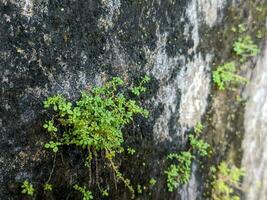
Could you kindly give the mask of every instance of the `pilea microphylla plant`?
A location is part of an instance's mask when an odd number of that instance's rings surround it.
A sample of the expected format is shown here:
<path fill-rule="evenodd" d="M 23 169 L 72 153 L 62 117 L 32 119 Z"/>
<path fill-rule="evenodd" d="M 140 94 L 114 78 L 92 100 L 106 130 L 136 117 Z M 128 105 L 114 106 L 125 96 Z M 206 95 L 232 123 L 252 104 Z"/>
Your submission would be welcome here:
<path fill-rule="evenodd" d="M 213 175 L 212 176 L 213 180 L 212 185 L 212 194 L 211 199 L 214 200 L 240 200 L 239 194 L 235 192 L 238 191 L 243 191 L 243 188 L 241 184 L 241 180 L 245 175 L 245 170 L 242 168 L 238 168 L 235 166 L 230 167 L 225 161 L 221 162 L 217 168 L 213 166 L 210 170 Z"/>
<path fill-rule="evenodd" d="M 245 77 L 243 77 L 237 74 L 237 67 L 240 67 L 240 63 L 241 64 L 256 56 L 260 53 L 260 51 L 259 47 L 255 44 L 250 35 L 243 35 L 245 36 L 240 36 L 233 44 L 233 51 L 235 54 L 239 59 L 238 61 L 233 60 L 222 64 L 222 65 L 217 66 L 216 71 L 215 69 L 212 73 L 212 78 L 215 84 L 218 88 L 218 89 L 224 91 L 222 90 L 229 89 L 231 85 L 232 84 L 239 84 L 243 85 L 249 82 L 248 81 Z M 238 27 L 238 32 L 242 33 L 246 32 L 247 29 L 244 24 L 240 24 Z M 232 31 L 236 32 L 237 30 L 234 28 L 232 28 Z"/>
<path fill-rule="evenodd" d="M 104 157 L 110 167 L 115 175 L 117 181 L 122 181 L 134 196 L 134 190 L 129 179 L 123 177 L 123 176 L 119 170 L 119 167 L 114 160 L 116 156 L 124 151 L 123 146 L 124 139 L 123 136 L 122 128 L 133 121 L 133 117 L 137 115 L 148 117 L 148 111 L 137 104 L 136 100 L 128 99 L 126 93 L 122 92 L 124 83 L 122 79 L 116 77 L 102 86 L 98 87 L 94 87 L 89 91 L 82 92 L 80 99 L 73 103 L 60 95 L 53 96 L 44 101 L 44 108 L 54 110 L 54 115 L 50 120 L 45 122 L 43 126 L 51 136 L 51 140 L 45 144 L 45 148 L 50 149 L 55 153 L 59 151 L 61 146 L 68 145 L 72 145 L 76 147 L 86 154 L 86 158 L 85 165 L 90 167 L 93 157 Z M 142 86 L 150 81 L 150 77 L 146 76 L 141 80 L 139 85 L 131 88 L 130 91 L 137 96 L 146 91 L 146 87 Z"/>
<path fill-rule="evenodd" d="M 214 83 L 216 84 L 220 91 L 221 90 L 225 90 L 231 83 L 234 84 L 245 84 L 249 81 L 247 79 L 243 77 L 236 74 L 236 70 L 237 71 L 235 62 L 229 62 L 222 65 L 218 66 L 216 70 L 214 71 L 212 75 Z"/>
<path fill-rule="evenodd" d="M 33 196 L 35 191 L 35 190 L 32 184 L 27 180 L 25 180 L 22 185 L 22 187 L 21 185 L 22 191 L 21 190 L 22 194 L 25 194 L 29 196 Z"/>
<path fill-rule="evenodd" d="M 204 157 L 208 156 L 210 153 L 210 145 L 200 138 L 200 134 L 201 134 L 204 128 L 204 126 L 199 122 L 198 122 L 195 127 L 193 133 L 189 134 L 189 144 L 190 148 L 188 150 L 177 153 L 170 153 L 167 157 L 168 159 L 172 161 L 172 163 L 167 169 L 164 173 L 165 173 L 167 180 L 167 188 L 169 192 L 172 192 L 179 187 L 185 184 L 187 184 L 190 179 L 192 162 L 198 157 L 196 156 Z"/>

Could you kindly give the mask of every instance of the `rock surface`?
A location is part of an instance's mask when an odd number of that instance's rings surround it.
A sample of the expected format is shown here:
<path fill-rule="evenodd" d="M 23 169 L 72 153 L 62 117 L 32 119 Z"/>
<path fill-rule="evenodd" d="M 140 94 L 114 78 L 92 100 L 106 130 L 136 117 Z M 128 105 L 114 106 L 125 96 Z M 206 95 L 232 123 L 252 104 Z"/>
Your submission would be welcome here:
<path fill-rule="evenodd" d="M 194 164 L 192 177 L 189 184 L 173 193 L 167 191 L 164 175 L 166 155 L 171 152 L 183 149 L 186 144 L 187 134 L 211 107 L 212 102 L 208 98 L 214 88 L 211 87 L 210 72 L 213 67 L 212 62 L 218 62 L 218 56 L 227 57 L 227 48 L 221 50 L 218 46 L 220 38 L 214 38 L 214 32 L 218 31 L 218 35 L 225 33 L 227 21 L 224 17 L 228 14 L 228 8 L 237 8 L 243 3 L 219 0 L 126 0 L 52 0 L 0 0 L 0 59 L 1 88 L 0 119 L 1 132 L 0 145 L 0 199 L 21 199 L 19 184 L 28 178 L 40 189 L 49 175 L 53 161 L 50 155 L 43 147 L 48 138 L 41 125 L 50 116 L 43 108 L 42 102 L 46 97 L 59 93 L 73 100 L 78 98 L 80 91 L 92 85 L 100 85 L 114 76 L 121 76 L 129 86 L 146 74 L 152 77 L 148 94 L 139 99 L 151 113 L 148 120 L 137 118 L 134 124 L 125 129 L 126 143 L 137 149 L 137 154 L 120 165 L 123 171 L 135 184 L 146 185 L 150 178 L 157 179 L 157 186 L 138 196 L 138 199 L 181 199 L 186 200 L 201 199 L 203 187 L 199 182 L 201 178 L 197 169 L 198 165 Z M 59 163 L 59 169 L 67 169 L 65 174 L 54 173 L 54 181 L 61 184 L 50 196 L 46 196 L 41 192 L 37 199 L 76 199 L 72 193 L 68 194 L 77 177 L 82 177 L 77 171 L 81 160 L 75 150 L 67 149 L 64 156 L 71 157 L 69 163 Z M 126 188 L 117 189 L 111 191 L 111 199 L 128 199 Z M 220 101 L 221 103 L 228 97 L 224 95 Z M 212 138 L 212 130 L 207 137 Z"/>

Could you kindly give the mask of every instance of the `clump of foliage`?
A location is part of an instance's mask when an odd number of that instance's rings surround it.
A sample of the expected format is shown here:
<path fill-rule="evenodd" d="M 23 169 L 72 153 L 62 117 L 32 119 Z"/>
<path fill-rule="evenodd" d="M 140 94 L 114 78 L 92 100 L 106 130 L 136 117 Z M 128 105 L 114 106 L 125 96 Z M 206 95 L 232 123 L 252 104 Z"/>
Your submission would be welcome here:
<path fill-rule="evenodd" d="M 190 152 L 184 151 L 186 152 L 182 152 L 179 154 L 170 154 L 169 153 L 168 158 L 172 160 L 174 159 L 179 163 L 177 164 L 171 164 L 167 170 L 166 169 L 165 173 L 167 177 L 167 187 L 169 192 L 173 192 L 175 188 L 179 187 L 179 186 L 184 184 L 188 182 L 190 178 L 191 170 L 191 164 L 194 157 Z"/>
<path fill-rule="evenodd" d="M 207 143 L 202 139 L 200 139 L 200 135 L 203 131 L 204 129 L 204 125 L 200 122 L 198 122 L 194 128 L 194 134 L 190 134 L 189 137 L 190 145 L 195 152 L 199 155 L 203 157 L 208 156 L 209 154 L 210 145 Z"/>
<path fill-rule="evenodd" d="M 215 71 L 213 71 L 212 76 L 214 82 L 218 87 L 221 90 L 225 90 L 228 85 L 231 84 L 244 84 L 248 82 L 246 78 L 243 77 L 236 74 L 236 67 L 235 62 L 229 62 L 220 66 L 219 65 Z"/>
<path fill-rule="evenodd" d="M 53 187 L 52 184 L 46 183 L 45 182 L 44 186 L 43 186 L 45 191 L 52 191 Z"/>
<path fill-rule="evenodd" d="M 194 131 L 196 135 L 200 135 L 198 134 L 202 133 L 203 129 L 204 129 L 204 125 L 200 122 L 197 122 L 196 126 L 194 127 Z"/>
<path fill-rule="evenodd" d="M 102 196 L 106 197 L 110 195 L 109 194 L 108 189 L 105 189 L 101 191 Z"/>
<path fill-rule="evenodd" d="M 184 184 L 188 183 L 191 173 L 191 167 L 193 160 L 197 157 L 193 154 L 195 153 L 200 156 L 207 156 L 210 145 L 203 140 L 199 138 L 199 134 L 203 131 L 204 126 L 200 123 L 197 123 L 197 124 L 194 129 L 194 135 L 193 133 L 189 135 L 189 137 L 190 149 L 187 151 L 183 151 L 179 153 L 172 153 L 167 156 L 168 158 L 176 163 L 172 164 L 171 164 L 165 172 L 165 173 L 167 177 L 167 187 L 169 192 L 173 192 L 174 190 L 175 189 Z"/>
<path fill-rule="evenodd" d="M 252 57 L 258 55 L 260 51 L 258 47 L 253 41 L 251 37 L 252 36 L 247 35 L 246 36 L 240 37 L 239 37 L 237 41 L 235 41 L 233 45 L 233 49 L 237 55 L 241 57 L 240 60 L 242 62 L 246 61 L 247 58 Z"/>
<path fill-rule="evenodd" d="M 150 186 L 154 186 L 157 182 L 154 178 L 152 178 L 149 180 L 149 184 Z"/>
<path fill-rule="evenodd" d="M 146 87 L 144 87 L 144 84 L 148 83 L 150 81 L 150 77 L 146 75 L 147 76 L 144 76 L 138 86 L 135 86 L 131 88 L 131 92 L 137 96 L 138 96 L 146 91 Z"/>
<path fill-rule="evenodd" d="M 239 33 L 244 33 L 247 29 L 245 25 L 246 24 L 240 24 L 239 23 L 238 28 Z"/>
<path fill-rule="evenodd" d="M 237 61 L 232 61 L 223 64 L 217 67 L 215 71 L 212 72 L 212 76 L 214 83 L 218 86 L 219 90 L 225 90 L 228 85 L 233 84 L 245 84 L 249 81 L 243 77 L 236 74 L 236 65 Z M 256 44 L 255 44 L 250 35 L 244 35 L 244 33 L 247 29 L 244 24 L 239 24 L 238 27 L 238 32 L 244 36 L 240 36 L 234 43 L 233 46 L 233 50 L 236 55 L 240 57 L 239 61 L 242 63 L 248 60 L 248 58 L 254 57 L 260 53 L 260 50 Z M 232 30 L 233 32 L 237 32 L 237 29 L 233 27 Z M 258 31 L 257 37 L 261 37 L 260 31 L 259 33 Z"/>
<path fill-rule="evenodd" d="M 117 180 L 122 181 L 131 192 L 134 193 L 133 188 L 130 183 L 130 180 L 123 177 L 114 161 L 115 156 L 123 151 L 122 145 L 124 141 L 123 137 L 122 128 L 126 125 L 133 121 L 133 117 L 138 114 L 145 117 L 148 117 L 148 111 L 137 104 L 135 100 L 126 98 L 126 94 L 121 91 L 124 83 L 122 79 L 116 77 L 101 87 L 95 87 L 88 91 L 81 92 L 81 97 L 74 104 L 60 95 L 49 97 L 44 103 L 44 107 L 47 109 L 52 108 L 55 113 L 51 120 L 45 122 L 43 127 L 50 133 L 52 140 L 45 144 L 45 148 L 50 149 L 55 153 L 59 150 L 61 146 L 68 145 L 72 145 L 82 150 L 87 154 L 86 166 L 90 166 L 92 160 L 93 154 L 95 157 L 103 155 L 116 176 Z M 146 90 L 143 85 L 150 80 L 146 75 L 141 81 L 140 85 L 132 90 L 134 94 L 139 95 Z M 132 155 L 135 151 L 134 149 L 128 148 L 128 153 Z"/>
<path fill-rule="evenodd" d="M 238 28 L 234 27 L 231 28 L 231 31 L 235 33 L 238 31 L 238 33 L 244 33 L 247 29 L 245 26 L 245 24 L 240 24 L 239 23 Z"/>
<path fill-rule="evenodd" d="M 212 199 L 215 200 L 240 200 L 239 196 L 235 194 L 235 190 L 242 190 L 242 188 L 240 184 L 240 180 L 245 174 L 245 173 L 244 169 L 240 168 L 238 168 L 234 166 L 230 168 L 225 162 L 221 162 L 217 169 L 214 167 L 211 168 L 212 173 L 216 175 L 214 175 L 214 180 L 212 183 Z"/>
<path fill-rule="evenodd" d="M 142 186 L 139 184 L 137 186 L 137 192 L 138 194 L 142 194 L 143 192 Z"/>
<path fill-rule="evenodd" d="M 136 151 L 135 150 L 135 149 L 128 147 L 127 149 L 127 153 L 130 155 L 134 155 Z"/>
<path fill-rule="evenodd" d="M 80 186 L 76 184 L 76 185 L 73 186 L 73 188 L 81 193 L 83 197 L 82 200 L 91 200 L 93 199 L 92 192 L 88 190 L 85 186 L 83 187 Z"/>
<path fill-rule="evenodd" d="M 197 154 L 203 157 L 208 156 L 209 152 L 210 145 L 207 143 L 202 139 L 200 139 L 192 134 L 189 135 L 190 144 L 193 149 L 194 150 L 198 153 Z"/>
<path fill-rule="evenodd" d="M 22 187 L 21 185 L 22 191 L 21 190 L 22 194 L 25 194 L 29 196 L 33 196 L 33 195 L 35 191 L 35 189 L 34 189 L 32 184 L 27 180 L 25 180 L 22 185 Z"/>
<path fill-rule="evenodd" d="M 258 30 L 256 34 L 256 36 L 258 39 L 262 39 L 263 37 L 263 32 L 260 30 Z"/>

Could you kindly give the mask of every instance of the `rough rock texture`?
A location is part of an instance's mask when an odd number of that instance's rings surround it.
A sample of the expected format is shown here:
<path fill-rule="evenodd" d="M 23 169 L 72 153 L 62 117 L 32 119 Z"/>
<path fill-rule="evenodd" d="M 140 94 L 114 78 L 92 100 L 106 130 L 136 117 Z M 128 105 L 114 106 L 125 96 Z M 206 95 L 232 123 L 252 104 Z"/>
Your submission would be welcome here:
<path fill-rule="evenodd" d="M 248 191 L 246 194 L 246 199 L 265 199 L 267 196 L 267 188 L 266 184 L 267 176 L 267 168 L 266 170 L 267 162 L 266 146 L 267 132 L 266 126 L 267 124 L 266 120 L 267 98 L 266 91 L 267 85 L 266 81 L 267 75 L 267 47 L 265 43 L 262 54 L 257 64 L 255 69 L 252 74 L 252 78 L 250 83 L 247 88 L 246 93 L 248 100 L 246 105 L 245 116 L 245 135 L 243 143 L 244 154 L 242 164 L 245 167 L 247 176 L 245 177 L 244 184 Z"/>
<path fill-rule="evenodd" d="M 122 77 L 129 86 L 145 74 L 152 76 L 148 94 L 139 98 L 143 105 L 148 108 L 151 114 L 148 120 L 137 118 L 134 124 L 125 129 L 126 143 L 138 150 L 135 155 L 121 163 L 121 168 L 125 175 L 131 179 L 135 188 L 139 184 L 148 187 L 142 195 L 138 195 L 138 199 L 202 199 L 203 186 L 197 180 L 203 180 L 197 171 L 198 165 L 194 164 L 192 177 L 189 184 L 173 193 L 168 193 L 164 176 L 166 155 L 171 152 L 183 149 L 186 144 L 186 133 L 200 120 L 207 109 L 213 114 L 228 97 L 219 95 L 212 100 L 208 101 L 208 96 L 211 92 L 210 75 L 213 60 L 218 63 L 218 56 L 227 57 L 229 53 L 229 48 L 220 49 L 220 36 L 230 29 L 230 22 L 223 17 L 232 14 L 230 8 L 237 8 L 243 3 L 218 0 L 129 0 L 125 1 L 113 0 L 0 0 L 0 63 L 1 83 L 0 124 L 1 128 L 0 151 L 0 199 L 22 199 L 19 186 L 23 180 L 28 179 L 40 190 L 38 199 L 79 199 L 75 192 L 70 192 L 73 184 L 84 176 L 82 172 L 77 172 L 81 164 L 81 156 L 73 149 L 64 149 L 63 159 L 57 157 L 58 169 L 52 179 L 59 186 L 47 197 L 41 191 L 42 185 L 48 178 L 53 161 L 50 154 L 42 146 L 48 140 L 41 124 L 50 116 L 43 110 L 42 103 L 45 98 L 59 92 L 73 100 L 78 98 L 79 91 L 91 85 L 100 85 L 115 75 Z M 219 125 L 227 122 L 225 114 L 227 109 L 215 116 L 223 117 L 210 124 L 215 126 L 219 120 L 218 127 L 207 131 L 209 139 L 216 133 L 214 145 L 219 144 L 220 136 L 224 141 L 224 134 L 220 135 L 215 130 L 225 131 L 225 126 L 221 127 Z M 110 199 L 129 199 L 127 189 L 120 186 L 117 190 L 111 185 Z M 157 184 L 154 188 L 146 185 L 151 177 L 157 179 Z M 221 100 L 214 110 L 208 107 L 208 102 L 217 102 L 221 96 Z M 108 174 L 106 180 L 101 180 L 101 184 L 111 179 L 112 175 Z M 238 11 L 243 18 L 247 10 Z M 232 123 L 239 121 L 242 125 L 242 117 Z M 225 106 L 232 105 L 230 100 Z M 225 22 L 229 27 L 223 27 Z M 226 38 L 224 45 L 230 39 Z M 235 109 L 241 109 L 238 104 Z M 239 23 L 236 19 L 235 26 Z"/>

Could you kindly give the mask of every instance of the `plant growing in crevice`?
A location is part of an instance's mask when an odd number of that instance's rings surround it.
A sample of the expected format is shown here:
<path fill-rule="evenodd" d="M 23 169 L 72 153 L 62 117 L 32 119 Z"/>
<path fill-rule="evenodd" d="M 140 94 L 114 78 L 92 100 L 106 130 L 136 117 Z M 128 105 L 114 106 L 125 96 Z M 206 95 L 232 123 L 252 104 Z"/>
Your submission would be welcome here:
<path fill-rule="evenodd" d="M 82 200 L 92 200 L 93 198 L 92 192 L 88 190 L 85 186 L 83 187 L 80 186 L 76 184 L 73 186 L 73 188 L 81 193 L 83 197 Z"/>
<path fill-rule="evenodd" d="M 148 193 L 150 196 L 151 194 L 149 191 L 149 189 L 151 189 L 156 185 L 157 181 L 156 179 L 152 178 L 147 182 L 142 184 L 138 183 L 140 184 L 137 184 L 136 189 L 137 194 L 139 194 L 139 195 Z"/>
<path fill-rule="evenodd" d="M 220 90 L 224 90 L 231 84 L 245 84 L 249 81 L 247 79 L 237 74 L 237 67 L 244 62 L 248 61 L 248 59 L 253 57 L 259 54 L 260 50 L 258 46 L 254 43 L 251 36 L 244 33 L 248 30 L 247 29 L 244 24 L 239 24 L 238 27 L 238 33 L 241 34 L 233 44 L 233 51 L 239 58 L 239 60 L 227 62 L 217 67 L 215 71 L 212 72 L 212 78 L 214 82 Z M 232 30 L 233 32 L 237 32 L 237 29 L 233 27 Z M 258 31 L 257 37 L 261 37 L 260 31 Z"/>
<path fill-rule="evenodd" d="M 42 186 L 44 187 L 44 191 L 52 191 L 53 187 L 52 184 L 46 183 Z"/>
<path fill-rule="evenodd" d="M 108 189 L 103 189 L 105 190 L 101 190 L 101 194 L 102 196 L 107 197 L 109 196 L 109 192 Z"/>
<path fill-rule="evenodd" d="M 156 179 L 152 178 L 149 180 L 149 185 L 152 186 L 153 186 L 157 183 Z"/>
<path fill-rule="evenodd" d="M 174 190 L 175 189 L 181 185 L 185 184 L 189 181 L 191 173 L 191 164 L 194 157 L 189 151 L 185 151 L 178 154 L 170 154 L 169 153 L 168 158 L 172 160 L 175 160 L 179 163 L 177 164 L 171 164 L 167 170 L 166 169 L 165 173 L 167 177 L 167 187 L 169 192 L 173 192 Z"/>
<path fill-rule="evenodd" d="M 169 192 L 173 192 L 174 190 L 175 189 L 184 184 L 188 183 L 191 173 L 191 166 L 193 161 L 196 157 L 198 155 L 204 157 L 204 156 L 208 156 L 209 154 L 210 145 L 200 138 L 200 134 L 203 130 L 204 127 L 200 122 L 195 126 L 194 131 L 194 135 L 193 133 L 189 134 L 189 141 L 190 147 L 187 151 L 183 151 L 179 153 L 172 153 L 167 156 L 167 158 L 173 161 L 174 163 L 170 165 L 166 171 L 165 172 L 167 179 L 167 187 Z"/>
<path fill-rule="evenodd" d="M 22 189 L 21 193 L 24 194 L 28 195 L 29 196 L 33 196 L 33 195 L 35 191 L 35 190 L 32 184 L 27 180 L 25 180 L 22 185 L 21 187 Z"/>
<path fill-rule="evenodd" d="M 231 84 L 245 84 L 249 81 L 247 79 L 243 77 L 236 74 L 236 66 L 235 62 L 229 62 L 222 65 L 218 66 L 216 70 L 214 72 L 213 70 L 212 77 L 214 82 L 218 87 L 220 90 L 224 90 Z"/>
<path fill-rule="evenodd" d="M 138 194 L 142 194 L 143 192 L 142 186 L 139 184 L 137 186 L 137 192 Z"/>
<path fill-rule="evenodd" d="M 197 154 L 203 157 L 207 156 L 209 155 L 209 151 L 210 145 L 202 139 L 200 139 L 196 136 L 192 134 L 189 135 L 190 144 L 193 150 L 196 151 Z"/>
<path fill-rule="evenodd" d="M 201 134 L 204 128 L 204 126 L 201 122 L 197 122 L 196 126 L 194 128 L 194 132 L 197 136 L 198 134 L 199 136 L 200 132 Z"/>
<path fill-rule="evenodd" d="M 143 77 L 138 86 L 135 86 L 130 89 L 133 94 L 137 96 L 138 96 L 144 92 L 146 91 L 146 87 L 143 86 L 150 81 L 150 77 L 146 75 L 146 76 Z"/>
<path fill-rule="evenodd" d="M 241 57 L 240 60 L 241 62 L 245 62 L 247 59 L 248 58 L 253 57 L 259 54 L 260 51 L 258 47 L 253 41 L 250 35 L 245 35 L 247 36 L 240 37 L 235 41 L 233 45 L 233 49 L 236 54 Z"/>
<path fill-rule="evenodd" d="M 235 193 L 236 190 L 241 191 L 243 190 L 240 182 L 242 177 L 246 174 L 245 173 L 244 169 L 240 168 L 238 168 L 234 166 L 230 168 L 225 162 L 221 162 L 219 166 L 217 168 L 213 167 L 211 169 L 211 173 L 213 174 L 212 191 L 212 197 L 211 195 L 212 200 L 239 200 L 240 198 L 236 192 Z"/>
<path fill-rule="evenodd" d="M 89 91 L 85 91 L 81 93 L 81 97 L 74 103 L 66 100 L 63 96 L 59 95 L 53 96 L 44 101 L 44 107 L 47 109 L 52 108 L 55 113 L 51 119 L 45 123 L 43 127 L 50 133 L 52 140 L 45 144 L 45 148 L 50 149 L 55 153 L 60 150 L 60 147 L 66 145 L 72 145 L 83 151 L 86 155 L 87 158 L 85 164 L 90 168 L 93 157 L 104 155 L 104 158 L 114 173 L 117 180 L 122 181 L 134 196 L 134 190 L 129 179 L 124 178 L 114 160 L 117 154 L 119 154 L 124 151 L 122 145 L 124 141 L 123 137 L 122 128 L 133 121 L 133 117 L 137 114 L 148 118 L 148 111 L 137 104 L 136 101 L 126 98 L 125 94 L 121 90 L 124 83 L 122 79 L 116 77 L 102 86 L 93 88 Z M 149 81 L 149 79 L 146 75 L 142 80 L 139 86 L 132 91 L 135 95 L 139 95 L 146 90 L 143 85 Z M 128 147 L 128 153 L 133 154 L 134 150 Z M 80 187 L 76 186 L 76 190 L 83 191 Z"/>
<path fill-rule="evenodd" d="M 134 155 L 136 151 L 135 150 L 135 149 L 128 147 L 127 149 L 127 153 L 130 155 Z"/>

